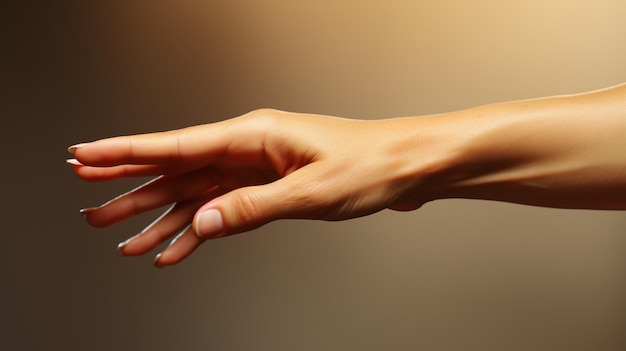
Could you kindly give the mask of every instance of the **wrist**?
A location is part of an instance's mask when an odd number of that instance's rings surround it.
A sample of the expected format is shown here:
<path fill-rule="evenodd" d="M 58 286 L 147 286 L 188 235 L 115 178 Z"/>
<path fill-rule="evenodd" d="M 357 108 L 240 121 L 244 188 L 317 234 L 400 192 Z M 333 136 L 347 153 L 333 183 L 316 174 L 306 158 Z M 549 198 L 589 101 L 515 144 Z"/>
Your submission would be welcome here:
<path fill-rule="evenodd" d="M 417 208 L 427 202 L 440 199 L 452 197 L 452 192 L 457 185 L 458 177 L 456 171 L 461 161 L 464 146 L 468 137 L 463 131 L 467 122 L 462 113 L 455 113 L 427 116 L 397 118 L 386 121 L 392 125 L 393 136 L 391 144 L 387 152 L 390 158 L 396 160 L 394 167 L 394 188 L 402 189 L 399 193 L 397 201 L 391 208 L 401 210 L 409 210 Z"/>
<path fill-rule="evenodd" d="M 534 204 L 540 196 L 545 196 L 550 174 L 559 173 L 567 164 L 555 161 L 567 153 L 562 146 L 556 147 L 548 145 L 545 139 L 555 137 L 542 132 L 547 122 L 560 123 L 550 118 L 562 107 L 562 102 L 554 99 L 550 101 L 514 102 L 482 106 L 462 111 L 432 116 L 408 118 L 400 123 L 406 123 L 405 129 L 414 131 L 412 136 L 404 140 L 403 144 L 412 156 L 410 171 L 412 182 L 410 190 L 411 196 L 423 198 L 424 202 L 449 198 L 484 199 Z"/>

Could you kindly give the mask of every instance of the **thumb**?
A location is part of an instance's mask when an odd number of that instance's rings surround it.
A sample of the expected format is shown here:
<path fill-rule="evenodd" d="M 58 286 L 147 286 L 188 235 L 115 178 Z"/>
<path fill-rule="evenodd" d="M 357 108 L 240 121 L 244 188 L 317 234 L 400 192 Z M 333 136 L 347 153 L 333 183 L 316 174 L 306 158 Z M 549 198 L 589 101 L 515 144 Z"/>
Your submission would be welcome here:
<path fill-rule="evenodd" d="M 303 204 L 311 204 L 315 203 L 303 193 L 305 193 L 304 187 L 298 187 L 288 186 L 287 177 L 277 181 L 263 185 L 240 188 L 225 194 L 211 201 L 203 206 L 196 212 L 193 222 L 193 229 L 197 236 L 202 239 L 216 238 L 244 232 L 257 228 L 274 220 L 285 218 L 292 218 L 299 212 L 303 211 Z"/>

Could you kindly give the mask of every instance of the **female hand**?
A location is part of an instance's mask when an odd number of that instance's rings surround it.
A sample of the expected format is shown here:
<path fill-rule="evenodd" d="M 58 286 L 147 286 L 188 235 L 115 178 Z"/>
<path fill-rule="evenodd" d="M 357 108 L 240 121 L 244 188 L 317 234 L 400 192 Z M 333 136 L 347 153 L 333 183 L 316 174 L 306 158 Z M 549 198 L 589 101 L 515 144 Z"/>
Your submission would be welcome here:
<path fill-rule="evenodd" d="M 70 147 L 76 158 L 68 161 L 82 179 L 94 181 L 140 176 L 157 176 L 154 180 L 99 207 L 82 210 L 88 222 L 97 227 L 107 226 L 144 212 L 171 204 L 171 209 L 140 234 L 120 245 L 120 252 L 127 255 L 140 255 L 180 233 L 156 261 L 157 265 L 175 264 L 188 255 L 204 240 L 244 232 L 281 218 L 340 220 L 366 215 L 383 209 L 412 210 L 433 199 L 450 198 L 484 199 L 563 208 L 626 209 L 626 160 L 620 152 L 626 148 L 626 84 L 583 94 L 497 104 L 436 116 L 364 121 L 262 110 L 223 122 L 161 133 L 111 138 Z"/>
<path fill-rule="evenodd" d="M 314 115 L 296 114 L 272 110 L 259 110 L 234 119 L 167 132 L 109 138 L 69 147 L 76 159 L 68 160 L 80 178 L 90 181 L 105 181 L 124 177 L 157 176 L 153 180 L 98 207 L 80 210 L 90 224 L 97 227 L 106 227 L 134 216 L 167 205 L 172 205 L 161 217 L 139 234 L 120 244 L 119 251 L 125 255 L 142 255 L 168 239 L 175 238 L 167 249 L 157 256 L 155 264 L 159 266 L 175 264 L 187 256 L 205 240 L 245 232 L 277 219 L 290 218 L 340 220 L 366 215 L 388 207 L 404 210 L 416 209 L 428 199 L 405 196 L 415 183 L 412 155 L 402 156 L 404 152 L 398 142 L 405 139 L 412 143 L 416 139 L 412 132 L 396 120 L 362 121 Z"/>

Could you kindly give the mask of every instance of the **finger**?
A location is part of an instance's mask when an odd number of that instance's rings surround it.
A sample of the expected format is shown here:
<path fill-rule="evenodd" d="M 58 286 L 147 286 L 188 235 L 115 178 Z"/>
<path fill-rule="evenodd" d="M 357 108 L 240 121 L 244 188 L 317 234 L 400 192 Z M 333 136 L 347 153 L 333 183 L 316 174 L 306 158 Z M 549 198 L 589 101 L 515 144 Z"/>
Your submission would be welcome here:
<path fill-rule="evenodd" d="M 110 166 L 126 164 L 157 164 L 178 162 L 183 157 L 191 158 L 198 151 L 199 143 L 197 127 L 183 129 L 173 131 L 107 138 L 88 143 L 79 144 L 68 148 L 82 164 L 94 166 Z"/>
<path fill-rule="evenodd" d="M 234 152 L 241 156 L 259 159 L 263 157 L 263 143 L 260 137 L 264 132 L 258 123 L 244 123 L 238 118 L 207 125 L 195 126 L 173 131 L 127 136 L 114 137 L 72 146 L 68 149 L 83 165 L 98 166 L 111 166 L 127 164 L 149 164 L 178 165 L 189 162 L 203 161 L 205 165 L 210 164 L 227 153 Z"/>
<path fill-rule="evenodd" d="M 136 215 L 174 203 L 201 196 L 216 186 L 212 179 L 212 169 L 206 168 L 197 171 L 176 176 L 161 176 L 111 200 L 100 207 L 86 209 L 82 211 L 89 224 L 98 227 L 106 227 L 124 220 Z"/>
<path fill-rule="evenodd" d="M 81 178 L 88 181 L 108 181 L 122 178 L 155 176 L 177 174 L 188 172 L 201 167 L 193 164 L 188 164 L 183 167 L 175 167 L 159 165 L 125 165 L 106 167 L 99 167 L 85 166 L 75 159 L 71 159 L 66 162 L 74 167 L 75 173 Z"/>
<path fill-rule="evenodd" d="M 163 171 L 163 167 L 155 165 L 128 165 L 108 167 L 94 167 L 82 165 L 76 160 L 70 163 L 68 159 L 68 164 L 72 165 L 77 176 L 88 181 L 108 181 L 128 177 L 134 177 L 157 176 L 167 174 Z"/>
<path fill-rule="evenodd" d="M 181 202 L 172 206 L 159 217 L 137 235 L 123 242 L 118 245 L 118 250 L 122 255 L 135 256 L 145 254 L 159 245 L 172 237 L 190 224 L 195 212 L 201 204 L 198 200 L 191 202 Z"/>
<path fill-rule="evenodd" d="M 180 167 L 175 167 L 160 165 L 125 165 L 105 167 L 98 167 L 86 166 L 76 159 L 67 159 L 65 163 L 72 166 L 76 174 L 81 178 L 88 181 L 108 181 L 122 178 L 135 177 L 157 176 L 164 175 L 179 174 L 193 171 L 202 167 L 200 163 L 189 163 Z M 221 179 L 225 183 L 232 183 L 237 179 L 248 177 L 251 172 L 247 169 L 230 168 L 232 169 L 225 171 Z M 256 172 L 262 172 L 265 179 L 269 181 L 277 179 L 279 176 L 271 166 L 268 166 L 255 169 Z"/>
<path fill-rule="evenodd" d="M 329 207 L 329 201 L 333 194 L 324 195 L 323 186 L 319 178 L 313 176 L 313 172 L 305 171 L 313 168 L 310 165 L 274 182 L 267 184 L 236 189 L 217 198 L 202 207 L 194 216 L 193 229 L 200 238 L 214 238 L 249 231 L 277 219 L 292 218 L 324 218 Z"/>
<path fill-rule="evenodd" d="M 196 236 L 190 224 L 188 227 L 175 237 L 171 244 L 161 253 L 156 256 L 154 266 L 161 267 L 178 263 L 188 256 L 206 240 L 204 240 Z"/>

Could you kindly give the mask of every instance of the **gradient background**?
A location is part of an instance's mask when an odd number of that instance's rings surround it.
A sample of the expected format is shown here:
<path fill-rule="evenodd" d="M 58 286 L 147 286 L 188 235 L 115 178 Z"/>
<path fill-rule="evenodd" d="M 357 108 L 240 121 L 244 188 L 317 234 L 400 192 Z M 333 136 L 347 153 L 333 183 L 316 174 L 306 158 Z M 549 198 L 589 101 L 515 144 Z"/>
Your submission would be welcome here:
<path fill-rule="evenodd" d="M 493 102 L 591 90 L 626 81 L 626 2 L 621 0 L 427 1 L 357 1 L 335 0 L 297 1 L 114 1 L 2 2 L 0 87 L 1 145 L 5 151 L 2 172 L 2 269 L 0 345 L 4 350 L 626 350 L 626 213 L 619 212 L 555 210 L 481 201 L 450 200 L 432 203 L 413 213 L 386 212 L 346 222 L 281 221 L 247 234 L 208 242 L 181 265 L 160 270 L 151 267 L 152 257 L 121 258 L 115 244 L 142 229 L 156 212 L 104 230 L 88 228 L 76 210 L 99 203 L 144 181 L 139 179 L 93 184 L 79 181 L 64 163 L 67 145 L 103 137 L 170 129 L 229 118 L 261 106 L 366 119 L 445 112 Z"/>

